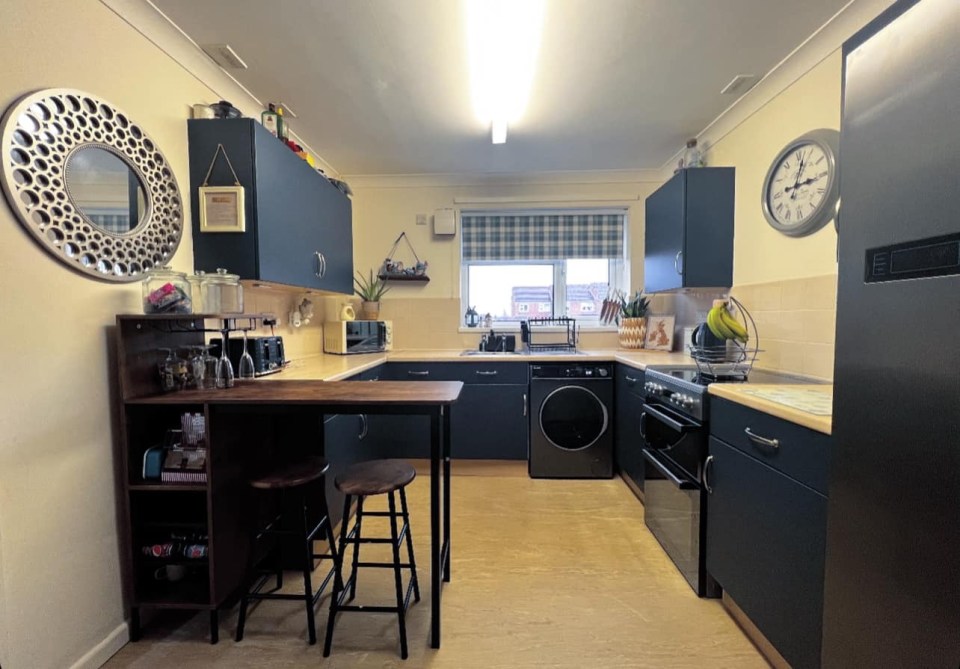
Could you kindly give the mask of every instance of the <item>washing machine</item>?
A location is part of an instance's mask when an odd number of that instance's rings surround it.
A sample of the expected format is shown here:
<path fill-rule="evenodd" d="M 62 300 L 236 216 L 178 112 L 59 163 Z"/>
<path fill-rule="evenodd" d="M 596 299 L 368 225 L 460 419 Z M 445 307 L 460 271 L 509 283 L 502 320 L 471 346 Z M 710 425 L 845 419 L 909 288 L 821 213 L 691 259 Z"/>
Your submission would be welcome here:
<path fill-rule="evenodd" d="M 612 412 L 614 396 L 613 367 L 612 363 L 572 362 L 560 362 L 553 364 L 533 363 L 530 369 L 530 431 L 528 469 L 531 478 L 609 478 L 613 476 L 613 435 Z"/>

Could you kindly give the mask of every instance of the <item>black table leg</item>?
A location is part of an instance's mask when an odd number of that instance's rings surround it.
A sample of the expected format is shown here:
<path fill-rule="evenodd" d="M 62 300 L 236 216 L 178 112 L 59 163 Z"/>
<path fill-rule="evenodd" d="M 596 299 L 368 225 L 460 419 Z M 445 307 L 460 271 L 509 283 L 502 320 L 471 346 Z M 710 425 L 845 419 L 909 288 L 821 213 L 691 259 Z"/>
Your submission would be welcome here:
<path fill-rule="evenodd" d="M 431 518 L 431 648 L 440 649 L 441 635 L 441 579 L 443 570 L 441 562 L 442 548 L 441 540 L 440 473 L 441 451 L 441 411 L 439 407 L 430 414 L 431 477 L 430 481 L 431 491 L 430 513 Z"/>
<path fill-rule="evenodd" d="M 218 643 L 219 639 L 219 613 L 217 609 L 212 609 L 210 612 L 210 642 L 212 645 Z"/>
<path fill-rule="evenodd" d="M 141 636 L 140 609 L 137 607 L 131 607 L 130 614 L 129 633 L 131 642 L 135 642 L 140 640 Z"/>
<path fill-rule="evenodd" d="M 443 465 L 443 544 L 442 552 L 443 558 L 443 580 L 449 583 L 451 579 L 451 511 L 450 507 L 451 501 L 451 452 L 450 407 L 446 405 L 443 409 L 442 451 Z"/>

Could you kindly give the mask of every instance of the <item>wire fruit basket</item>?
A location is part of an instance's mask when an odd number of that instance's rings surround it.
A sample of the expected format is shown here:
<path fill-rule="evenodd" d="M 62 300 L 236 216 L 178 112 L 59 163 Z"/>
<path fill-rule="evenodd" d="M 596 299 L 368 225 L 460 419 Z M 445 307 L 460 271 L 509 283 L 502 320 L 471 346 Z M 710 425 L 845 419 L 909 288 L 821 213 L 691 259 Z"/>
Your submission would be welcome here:
<path fill-rule="evenodd" d="M 705 346 L 694 343 L 689 346 L 690 354 L 696 363 L 700 374 L 715 379 L 727 379 L 746 380 L 760 352 L 758 331 L 753 317 L 741 302 L 731 296 L 724 301 L 725 305 L 719 308 L 729 309 L 732 305 L 732 317 L 742 324 L 747 333 L 746 342 L 735 339 L 728 339 L 721 345 Z M 699 326 L 705 329 L 709 326 L 705 323 Z"/>

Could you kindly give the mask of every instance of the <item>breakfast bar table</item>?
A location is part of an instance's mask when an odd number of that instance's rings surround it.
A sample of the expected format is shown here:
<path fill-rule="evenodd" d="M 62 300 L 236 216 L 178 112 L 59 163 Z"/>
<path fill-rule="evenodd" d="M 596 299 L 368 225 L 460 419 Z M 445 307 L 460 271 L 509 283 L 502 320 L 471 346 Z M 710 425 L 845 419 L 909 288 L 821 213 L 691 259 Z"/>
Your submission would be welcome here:
<path fill-rule="evenodd" d="M 450 581 L 451 542 L 450 407 L 457 400 L 464 385 L 460 382 L 422 382 L 382 381 L 368 383 L 297 380 L 238 381 L 234 388 L 218 390 L 192 390 L 125 398 L 124 439 L 135 450 L 145 425 L 160 423 L 184 410 L 201 411 L 205 417 L 209 453 L 206 489 L 210 543 L 208 599 L 197 602 L 211 613 L 211 641 L 216 642 L 216 626 L 219 608 L 233 599 L 241 584 L 246 556 L 244 514 L 240 511 L 246 475 L 279 453 L 286 455 L 323 451 L 323 414 L 396 414 L 425 416 L 430 424 L 431 599 L 431 647 L 441 647 L 441 583 Z M 149 597 L 143 598 L 135 583 L 130 632 L 135 639 L 139 625 L 139 606 L 157 606 Z M 133 536 L 137 536 L 137 510 L 126 509 Z M 130 562 L 137 561 L 137 546 L 130 545 Z M 131 494 L 138 493 L 138 485 L 127 486 Z"/>

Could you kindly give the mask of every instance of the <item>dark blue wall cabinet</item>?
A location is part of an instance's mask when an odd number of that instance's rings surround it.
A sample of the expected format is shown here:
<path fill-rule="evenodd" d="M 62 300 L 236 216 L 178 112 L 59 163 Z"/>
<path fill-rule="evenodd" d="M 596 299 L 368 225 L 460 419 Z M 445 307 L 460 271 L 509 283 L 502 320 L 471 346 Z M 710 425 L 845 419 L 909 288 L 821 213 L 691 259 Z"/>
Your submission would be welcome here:
<path fill-rule="evenodd" d="M 211 272 L 221 266 L 239 274 L 241 278 L 349 294 L 353 292 L 352 205 L 348 197 L 252 119 L 198 120 L 188 121 L 195 269 Z M 245 192 L 246 231 L 242 233 L 200 233 L 198 193 L 219 143 L 223 145 Z M 214 166 L 208 185 L 234 185 L 234 179 L 221 154 Z"/>
<path fill-rule="evenodd" d="M 730 167 L 694 168 L 681 170 L 646 199 L 645 214 L 645 257 L 644 266 L 645 292 L 650 293 L 689 288 L 727 288 L 732 285 L 734 221 L 735 171 Z"/>

